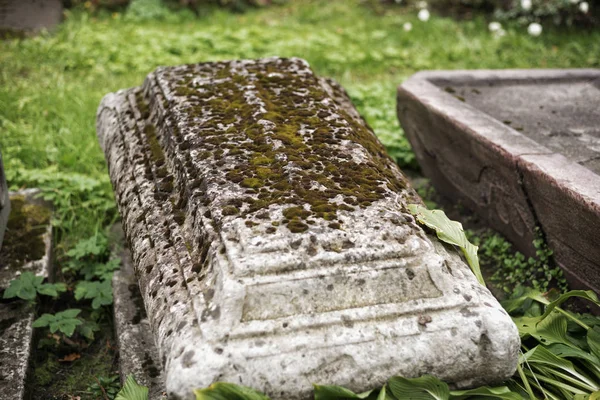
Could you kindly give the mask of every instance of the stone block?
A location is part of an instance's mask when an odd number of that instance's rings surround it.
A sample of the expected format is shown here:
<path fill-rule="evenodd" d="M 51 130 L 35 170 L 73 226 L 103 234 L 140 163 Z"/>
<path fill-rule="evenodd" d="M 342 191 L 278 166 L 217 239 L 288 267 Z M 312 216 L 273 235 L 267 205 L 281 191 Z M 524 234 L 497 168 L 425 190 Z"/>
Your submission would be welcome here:
<path fill-rule="evenodd" d="M 3 247 L 0 253 L 0 297 L 11 281 L 25 271 L 30 271 L 38 275 L 49 277 L 51 273 L 51 255 L 52 233 L 50 218 L 51 212 L 48 205 L 35 198 L 38 190 L 26 190 L 10 194 L 13 207 L 9 218 Z M 0 302 L 0 400 L 20 400 L 26 397 L 26 380 L 32 349 L 33 329 L 32 324 L 35 317 L 35 309 L 22 300 L 14 299 Z"/>
<path fill-rule="evenodd" d="M 39 31 L 43 29 L 51 29 L 57 25 L 62 19 L 62 15 L 63 5 L 61 0 L 0 0 L 0 36 L 4 32 L 32 32 Z"/>
<path fill-rule="evenodd" d="M 168 394 L 173 399 L 193 399 L 192 390 L 222 380 L 261 389 L 274 399 L 309 399 L 313 383 L 344 385 L 357 391 L 383 384 L 391 375 L 415 376 L 432 373 L 458 387 L 500 382 L 514 373 L 520 340 L 515 326 L 486 288 L 480 286 L 460 256 L 424 232 L 407 210 L 407 204 L 421 201 L 337 84 L 317 78 L 304 60 L 271 58 L 158 68 L 138 87 L 107 95 L 99 106 L 97 124 L 98 138 L 104 150 L 135 272 L 159 354 Z"/>
<path fill-rule="evenodd" d="M 436 71 L 417 73 L 398 88 L 398 116 L 423 170 L 440 193 L 461 202 L 510 239 L 518 249 L 529 255 L 536 254 L 532 242 L 536 226 L 540 227 L 572 287 L 600 290 L 600 233 L 597 228 L 600 224 L 600 128 L 600 70 L 592 69 L 568 70 Z"/>

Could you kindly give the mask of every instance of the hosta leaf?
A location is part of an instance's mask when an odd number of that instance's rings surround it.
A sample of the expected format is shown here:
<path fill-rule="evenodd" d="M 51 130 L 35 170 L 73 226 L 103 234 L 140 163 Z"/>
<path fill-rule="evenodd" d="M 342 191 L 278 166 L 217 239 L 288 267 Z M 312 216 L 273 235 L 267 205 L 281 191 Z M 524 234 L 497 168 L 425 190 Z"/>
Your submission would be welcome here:
<path fill-rule="evenodd" d="M 435 377 L 429 375 L 425 375 L 421 377 L 411 379 L 400 377 L 394 377 L 390 379 L 388 385 L 391 393 L 398 399 L 425 400 L 448 400 L 450 396 L 448 385 L 444 382 Z"/>
<path fill-rule="evenodd" d="M 587 331 L 587 343 L 589 347 L 591 352 L 595 357 L 600 359 L 600 327 L 596 326 L 591 328 Z"/>
<path fill-rule="evenodd" d="M 314 385 L 314 400 L 331 400 L 354 399 L 367 399 L 373 391 L 357 394 L 348 389 L 340 386 L 326 385 Z"/>
<path fill-rule="evenodd" d="M 554 312 L 552 315 L 540 322 L 540 317 L 526 317 L 512 318 L 517 327 L 520 335 L 523 340 L 530 336 L 533 337 L 541 343 L 545 345 L 549 345 L 555 343 L 574 346 L 569 340 L 567 336 L 567 319 L 562 315 Z"/>
<path fill-rule="evenodd" d="M 229 383 L 217 382 L 204 389 L 198 389 L 194 391 L 197 400 L 269 400 L 268 397 L 250 388 Z"/>
<path fill-rule="evenodd" d="M 410 204 L 408 207 L 410 212 L 414 215 L 418 222 L 434 230 L 441 241 L 460 247 L 472 271 L 480 283 L 485 286 L 484 280 L 480 270 L 478 254 L 477 256 L 478 247 L 469 242 L 465 234 L 462 226 L 459 222 L 450 220 L 442 210 L 429 210 L 425 207 L 417 204 Z"/>
<path fill-rule="evenodd" d="M 561 358 L 576 358 L 588 361 L 600 366 L 600 359 L 593 354 L 589 353 L 578 348 L 563 344 L 559 343 L 555 343 L 544 347 L 555 355 Z"/>
<path fill-rule="evenodd" d="M 465 390 L 455 391 L 450 392 L 452 400 L 475 399 L 479 398 L 482 399 L 494 399 L 517 400 L 522 400 L 522 396 L 517 393 L 511 391 L 508 387 L 504 386 L 500 387 L 489 387 L 486 386 L 477 388 Z"/>
<path fill-rule="evenodd" d="M 128 376 L 124 385 L 117 395 L 116 394 L 115 400 L 148 400 L 148 388 L 144 386 L 139 385 L 136 381 L 132 374 Z"/>
<path fill-rule="evenodd" d="M 513 298 L 501 301 L 501 303 L 504 309 L 510 314 L 516 311 L 521 311 L 522 308 L 530 308 L 528 307 L 523 307 L 526 301 L 530 302 L 534 300 L 537 301 L 541 301 L 547 304 L 547 300 L 543 297 L 542 293 L 537 290 L 526 288 L 520 287 L 520 289 L 524 291 L 523 295 Z"/>
<path fill-rule="evenodd" d="M 572 297 L 577 297 L 585 299 L 590 301 L 599 306 L 600 306 L 600 303 L 597 296 L 593 291 L 577 290 L 573 290 L 563 294 L 553 301 L 551 302 L 547 302 L 546 310 L 545 311 L 541 318 L 542 320 L 548 316 L 554 309 L 556 307 L 560 306 L 563 302 Z"/>
<path fill-rule="evenodd" d="M 549 351 L 542 346 L 539 345 L 534 348 L 523 355 L 522 356 L 520 362 L 525 362 L 531 366 L 535 365 L 539 365 L 543 367 L 547 367 L 554 370 L 558 369 L 567 373 L 576 378 L 584 384 L 594 388 L 594 390 L 600 389 L 596 384 L 587 377 L 576 370 L 573 363 L 565 359 L 560 358 Z"/>

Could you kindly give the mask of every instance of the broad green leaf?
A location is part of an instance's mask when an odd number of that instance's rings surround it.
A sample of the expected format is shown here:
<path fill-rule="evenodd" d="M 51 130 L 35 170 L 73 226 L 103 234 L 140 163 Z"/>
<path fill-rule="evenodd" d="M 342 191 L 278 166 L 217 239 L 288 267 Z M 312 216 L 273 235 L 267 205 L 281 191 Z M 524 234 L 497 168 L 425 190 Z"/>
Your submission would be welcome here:
<path fill-rule="evenodd" d="M 81 325 L 83 323 L 81 320 L 73 318 L 65 318 L 63 319 L 59 319 L 51 323 L 50 324 L 50 331 L 53 333 L 57 331 L 57 330 L 65 334 L 66 336 L 71 337 L 73 334 L 77 326 Z"/>
<path fill-rule="evenodd" d="M 540 322 L 540 317 L 525 317 L 513 318 L 513 321 L 516 325 L 522 339 L 526 339 L 531 336 L 544 345 L 548 345 L 556 343 L 574 346 L 567 337 L 567 319 L 562 314 L 554 313 L 551 316 Z"/>
<path fill-rule="evenodd" d="M 37 290 L 39 294 L 50 296 L 55 298 L 58 297 L 58 294 L 66 291 L 66 285 L 63 283 L 58 283 L 52 284 L 46 283 L 48 284 L 42 284 L 37 287 Z"/>
<path fill-rule="evenodd" d="M 3 295 L 4 300 L 16 297 L 25 300 L 32 301 L 36 299 L 37 295 L 36 287 L 42 282 L 44 278 L 35 276 L 32 272 L 27 271 L 22 273 L 17 279 L 10 281 L 10 286 L 5 291 Z"/>
<path fill-rule="evenodd" d="M 450 220 L 442 210 L 429 210 L 424 206 L 416 204 L 410 204 L 408 207 L 409 211 L 414 215 L 418 222 L 434 230 L 441 241 L 460 247 L 472 271 L 480 283 L 485 286 L 485 282 L 481 273 L 479 263 L 479 259 L 477 253 L 478 247 L 469 242 L 465 234 L 462 226 L 459 222 Z"/>
<path fill-rule="evenodd" d="M 524 291 L 523 295 L 505 300 L 504 299 L 501 303 L 504 309 L 510 314 L 521 309 L 526 301 L 530 301 L 533 300 L 538 301 L 543 300 L 545 305 L 548 301 L 543 297 L 542 293 L 537 290 L 526 288 L 520 287 L 520 289 Z"/>
<path fill-rule="evenodd" d="M 35 328 L 39 328 L 49 326 L 49 324 L 55 320 L 55 316 L 51 314 L 45 313 L 44 314 L 33 322 L 32 326 Z"/>
<path fill-rule="evenodd" d="M 250 388 L 229 383 L 217 382 L 204 389 L 196 389 L 194 392 L 196 396 L 196 400 L 269 400 L 268 397 Z"/>
<path fill-rule="evenodd" d="M 373 391 L 357 394 L 348 389 L 340 386 L 326 385 L 314 385 L 314 400 L 332 400 L 355 399 L 367 399 Z"/>
<path fill-rule="evenodd" d="M 81 310 L 79 309 L 68 309 L 63 311 L 62 311 L 55 314 L 57 318 L 61 319 L 64 318 L 74 318 L 78 316 L 80 314 Z"/>
<path fill-rule="evenodd" d="M 517 393 L 511 391 L 508 387 L 504 386 L 500 387 L 490 387 L 484 386 L 478 388 L 465 390 L 455 391 L 450 392 L 451 397 L 453 400 L 474 399 L 480 398 L 481 399 L 494 399 L 517 400 L 522 400 L 522 396 Z"/>
<path fill-rule="evenodd" d="M 397 399 L 424 400 L 448 400 L 450 397 L 449 389 L 447 384 L 437 378 L 430 375 L 425 375 L 421 377 L 411 379 L 400 377 L 393 377 L 389 379 L 388 386 L 391 392 Z"/>
<path fill-rule="evenodd" d="M 600 366 L 600 359 L 595 356 L 594 354 L 584 351 L 579 348 L 560 343 L 555 343 L 544 347 L 549 351 L 558 357 L 563 358 L 576 358 L 588 361 L 597 365 Z"/>
<path fill-rule="evenodd" d="M 600 327 L 596 326 L 591 328 L 587 331 L 587 343 L 589 347 L 591 352 L 595 357 L 600 359 Z"/>
<path fill-rule="evenodd" d="M 600 306 L 600 303 L 597 296 L 593 291 L 577 290 L 572 290 L 566 293 L 565 293 L 560 296 L 555 300 L 547 303 L 546 309 L 544 313 L 541 318 L 542 320 L 548 316 L 554 309 L 556 307 L 560 306 L 563 302 L 572 297 L 577 297 L 585 299 L 590 301 L 599 306 Z"/>
<path fill-rule="evenodd" d="M 92 300 L 92 309 L 98 309 L 102 306 L 109 305 L 113 302 L 112 286 L 110 280 L 105 280 L 101 282 L 97 281 L 82 281 L 77 284 L 74 294 L 76 300 L 84 299 L 88 299 Z"/>
<path fill-rule="evenodd" d="M 115 400 L 148 400 L 148 388 L 144 386 L 139 385 L 136 381 L 133 375 L 127 375 L 126 381 L 121 390 L 116 394 Z"/>

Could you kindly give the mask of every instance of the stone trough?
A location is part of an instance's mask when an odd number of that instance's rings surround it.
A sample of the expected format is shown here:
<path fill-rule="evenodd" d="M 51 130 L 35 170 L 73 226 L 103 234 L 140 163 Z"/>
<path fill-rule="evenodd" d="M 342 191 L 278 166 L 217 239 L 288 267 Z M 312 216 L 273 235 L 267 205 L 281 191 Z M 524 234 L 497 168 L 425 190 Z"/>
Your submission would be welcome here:
<path fill-rule="evenodd" d="M 536 253 L 532 245 L 536 226 L 540 227 L 573 288 L 589 288 L 600 292 L 600 143 L 600 70 L 594 69 L 568 70 L 437 71 L 417 73 L 398 88 L 397 110 L 400 121 L 410 141 L 425 175 L 430 177 L 435 187 L 441 194 L 457 199 L 510 239 L 518 249 L 531 255 Z"/>
<path fill-rule="evenodd" d="M 6 230 L 0 253 L 0 299 L 5 289 L 10 286 L 10 281 L 17 278 L 22 272 L 29 271 L 39 276 L 51 277 L 52 259 L 52 230 L 50 221 L 51 209 L 47 204 L 36 198 L 40 191 L 29 189 L 10 194 L 11 214 L 7 219 Z M 33 349 L 33 329 L 32 324 L 35 318 L 35 308 L 30 304 L 20 298 L 0 301 L 0 400 L 20 400 L 26 398 L 26 384 L 29 362 Z M 0 173 L 3 166 L 0 162 Z"/>
<path fill-rule="evenodd" d="M 454 249 L 445 247 L 416 224 L 406 205 L 421 201 L 354 108 L 342 88 L 330 81 L 317 78 L 303 59 L 269 59 L 209 63 L 160 68 L 148 76 L 142 86 L 107 95 L 98 109 L 97 132 L 105 153 L 135 271 L 170 399 L 193 399 L 192 390 L 222 380 L 261 389 L 274 399 L 311 399 L 312 383 L 344 385 L 358 391 L 381 385 L 395 374 L 411 377 L 432 373 L 458 387 L 497 383 L 514 374 L 520 340 L 515 325 L 486 288 L 481 286 Z"/>

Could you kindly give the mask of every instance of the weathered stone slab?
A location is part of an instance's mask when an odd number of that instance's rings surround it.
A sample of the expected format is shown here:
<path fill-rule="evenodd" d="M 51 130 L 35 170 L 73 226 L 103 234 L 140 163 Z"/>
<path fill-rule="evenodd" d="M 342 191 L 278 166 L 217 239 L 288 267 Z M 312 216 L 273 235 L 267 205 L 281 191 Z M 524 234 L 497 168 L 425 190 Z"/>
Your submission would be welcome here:
<path fill-rule="evenodd" d="M 9 285 L 10 281 L 16 278 L 24 271 L 32 271 L 37 275 L 50 276 L 52 264 L 51 259 L 52 232 L 50 222 L 50 211 L 47 205 L 34 198 L 38 191 L 34 190 L 27 190 L 10 194 L 10 198 L 13 205 L 0 257 L 0 300 L 4 291 Z M 0 400 L 20 400 L 25 398 L 26 390 L 26 378 L 32 349 L 33 329 L 32 324 L 35 317 L 35 309 L 22 300 L 14 299 L 0 301 Z"/>
<path fill-rule="evenodd" d="M 572 286 L 600 291 L 600 209 L 600 84 L 600 70 L 576 70 L 437 71 L 417 73 L 398 89 L 398 116 L 424 171 L 439 192 L 460 201 L 509 238 L 518 249 L 528 254 L 534 254 L 533 242 L 535 225 L 540 226 Z"/>
<path fill-rule="evenodd" d="M 9 193 L 5 175 L 1 152 L 0 155 L 0 249 L 1 251 L 4 234 L 8 220 L 8 218 L 10 211 L 10 206 Z"/>
<path fill-rule="evenodd" d="M 61 0 L 0 0 L 0 36 L 3 32 L 10 31 L 20 32 L 23 31 L 38 31 L 42 29 L 50 29 L 57 25 L 61 20 L 63 7 Z"/>
<path fill-rule="evenodd" d="M 383 384 L 391 375 L 415 376 L 432 373 L 459 387 L 502 381 L 515 371 L 519 341 L 515 326 L 486 288 L 479 285 L 461 257 L 424 233 L 406 209 L 407 203 L 421 201 L 338 85 L 317 78 L 302 59 L 273 59 L 237 61 L 160 68 L 148 76 L 143 86 L 107 95 L 99 106 L 97 127 L 99 139 L 104 150 L 135 269 L 165 375 L 167 392 L 172 398 L 193 399 L 192 389 L 206 386 L 215 381 L 228 381 L 261 389 L 276 399 L 308 399 L 314 383 L 342 384 L 358 391 Z"/>

